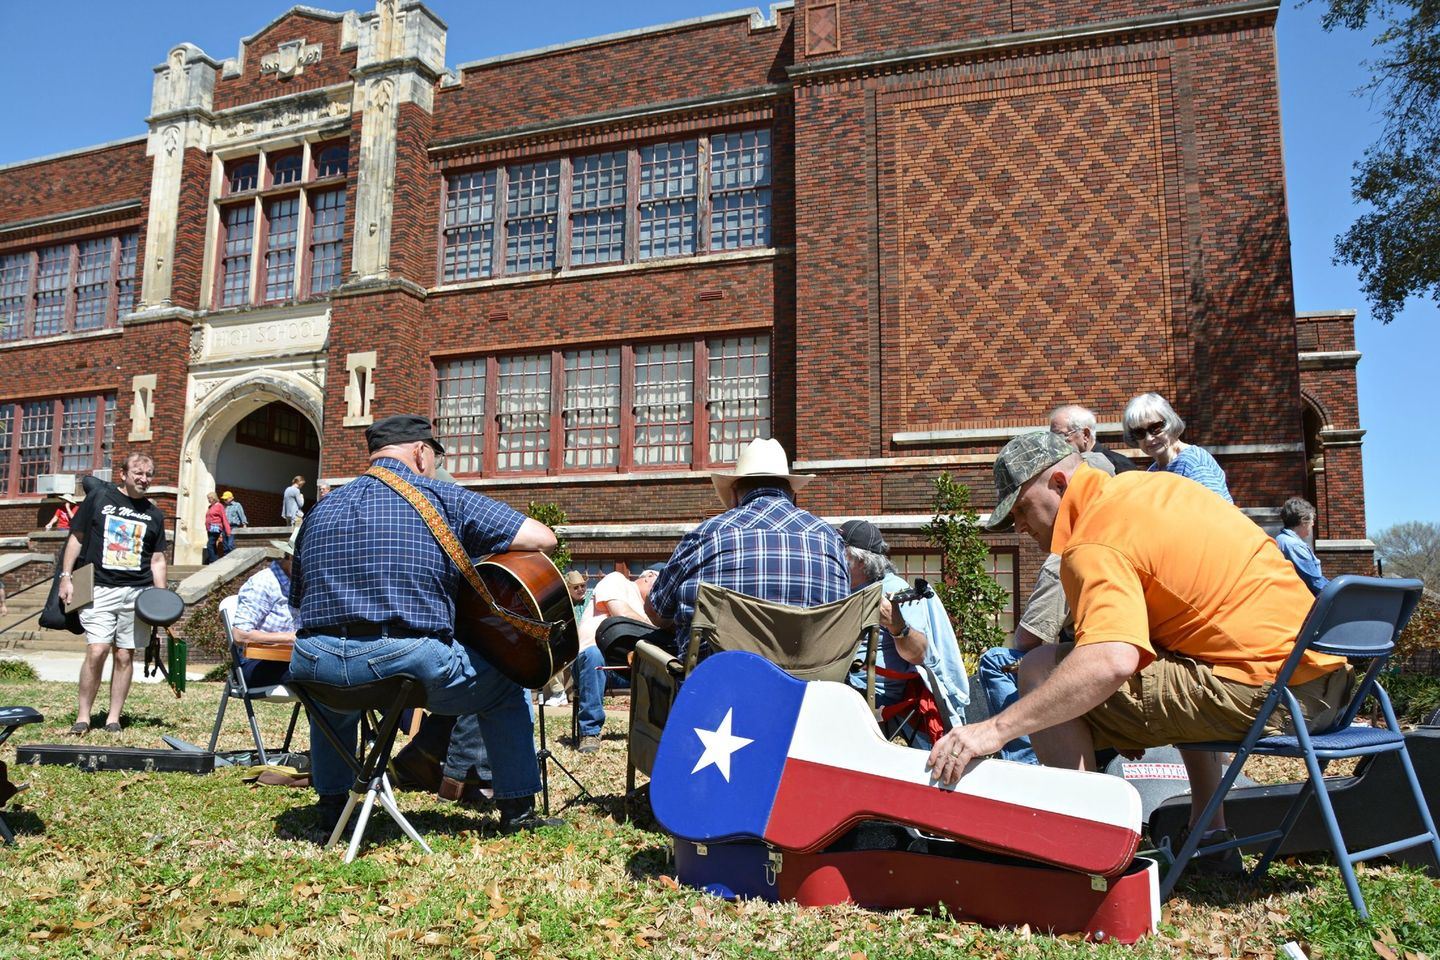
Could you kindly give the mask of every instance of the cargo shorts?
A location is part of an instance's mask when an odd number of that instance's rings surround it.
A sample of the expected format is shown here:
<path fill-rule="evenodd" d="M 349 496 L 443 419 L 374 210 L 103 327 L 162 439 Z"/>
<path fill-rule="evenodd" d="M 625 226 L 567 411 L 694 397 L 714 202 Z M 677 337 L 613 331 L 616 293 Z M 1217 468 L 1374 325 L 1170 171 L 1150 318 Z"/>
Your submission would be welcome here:
<path fill-rule="evenodd" d="M 1085 715 L 1097 748 L 1132 750 L 1191 742 L 1243 740 L 1274 684 L 1255 686 L 1216 676 L 1209 664 L 1165 650 L 1157 650 L 1156 659 L 1131 677 L 1105 701 Z M 1348 704 L 1354 683 L 1353 668 L 1347 665 L 1290 688 L 1309 722 L 1306 729 L 1315 730 L 1331 724 Z M 1266 736 L 1287 732 L 1290 721 L 1283 700 L 1266 727 Z"/>

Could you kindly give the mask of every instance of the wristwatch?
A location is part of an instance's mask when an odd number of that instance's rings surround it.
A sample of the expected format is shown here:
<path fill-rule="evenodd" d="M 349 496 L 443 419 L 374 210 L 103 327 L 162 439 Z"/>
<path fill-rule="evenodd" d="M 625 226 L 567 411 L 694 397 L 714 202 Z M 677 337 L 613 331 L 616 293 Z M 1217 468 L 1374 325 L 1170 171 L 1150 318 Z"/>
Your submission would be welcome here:
<path fill-rule="evenodd" d="M 910 624 L 907 622 L 904 626 L 895 636 L 896 639 L 902 639 L 908 636 L 912 629 Z"/>
<path fill-rule="evenodd" d="M 63 571 L 59 573 L 59 577 L 63 579 L 68 579 L 72 577 L 72 573 Z"/>

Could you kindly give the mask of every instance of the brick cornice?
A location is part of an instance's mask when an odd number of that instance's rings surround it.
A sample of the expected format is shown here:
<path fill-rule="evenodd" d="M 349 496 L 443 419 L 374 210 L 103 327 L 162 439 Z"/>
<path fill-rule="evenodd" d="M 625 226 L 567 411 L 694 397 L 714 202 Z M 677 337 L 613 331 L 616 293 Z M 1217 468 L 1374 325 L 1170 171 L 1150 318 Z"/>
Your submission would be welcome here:
<path fill-rule="evenodd" d="M 910 72 L 990 53 L 1017 53 L 1038 48 L 1072 47 L 1092 44 L 1096 40 L 1140 33 L 1172 35 L 1220 23 L 1242 24 L 1254 20 L 1272 26 L 1280 8 L 1276 0 L 1250 0 L 1222 6 L 1112 20 L 1078 26 L 1012 33 L 916 48 L 903 49 L 787 66 L 787 73 L 797 87 L 854 79 L 866 76 Z"/>

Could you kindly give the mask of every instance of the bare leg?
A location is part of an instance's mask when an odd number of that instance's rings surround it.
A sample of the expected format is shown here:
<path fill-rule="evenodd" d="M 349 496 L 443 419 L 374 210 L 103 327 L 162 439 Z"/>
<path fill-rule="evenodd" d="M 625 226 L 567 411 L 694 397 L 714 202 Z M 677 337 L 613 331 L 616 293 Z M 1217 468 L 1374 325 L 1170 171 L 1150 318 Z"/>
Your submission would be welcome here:
<path fill-rule="evenodd" d="M 116 647 L 110 689 L 110 708 L 106 723 L 120 723 L 122 709 L 132 683 L 134 650 Z"/>
<path fill-rule="evenodd" d="M 1226 828 L 1223 805 L 1218 809 L 1209 825 L 1197 828 L 1196 822 L 1219 785 L 1222 775 L 1221 755 L 1209 752 L 1181 750 L 1181 755 L 1186 767 L 1191 787 L 1192 806 L 1190 818 L 1191 831 L 1198 829 L 1203 833 L 1209 830 Z"/>
<path fill-rule="evenodd" d="M 1039 762 L 1044 766 L 1086 770 L 1095 770 L 1093 737 L 1089 725 L 1082 716 L 1071 720 L 1031 734 L 1031 743 Z M 1058 647 L 1052 643 L 1033 649 L 1020 661 L 1018 675 L 1020 697 L 1024 696 L 1045 681 L 1059 664 Z"/>
<path fill-rule="evenodd" d="M 87 644 L 85 660 L 82 664 L 79 679 L 79 689 L 77 715 L 77 723 L 90 723 L 92 706 L 100 683 L 104 663 L 110 651 L 108 644 Z"/>

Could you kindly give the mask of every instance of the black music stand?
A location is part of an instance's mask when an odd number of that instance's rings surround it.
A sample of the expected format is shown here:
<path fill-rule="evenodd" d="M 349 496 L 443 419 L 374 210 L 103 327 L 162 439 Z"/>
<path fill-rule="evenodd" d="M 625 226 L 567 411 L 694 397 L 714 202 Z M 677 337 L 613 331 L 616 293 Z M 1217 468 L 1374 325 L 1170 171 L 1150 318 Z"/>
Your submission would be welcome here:
<path fill-rule="evenodd" d="M 539 734 L 539 746 L 536 753 L 541 778 L 543 813 L 548 817 L 551 813 L 548 766 L 552 763 L 578 787 L 584 797 L 594 799 L 593 795 L 568 767 L 556 757 L 548 747 L 545 721 L 546 709 L 543 693 L 536 700 Z M 574 802 L 574 797 L 559 809 L 564 809 Z"/>

